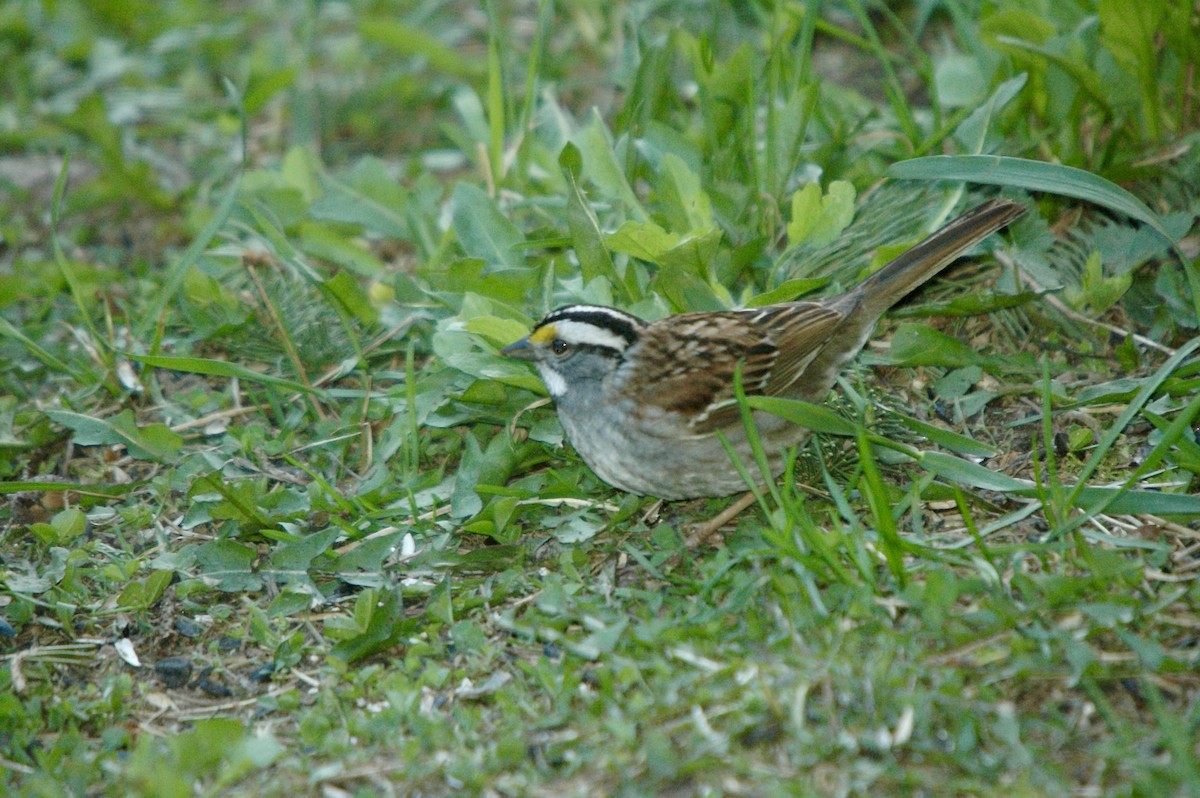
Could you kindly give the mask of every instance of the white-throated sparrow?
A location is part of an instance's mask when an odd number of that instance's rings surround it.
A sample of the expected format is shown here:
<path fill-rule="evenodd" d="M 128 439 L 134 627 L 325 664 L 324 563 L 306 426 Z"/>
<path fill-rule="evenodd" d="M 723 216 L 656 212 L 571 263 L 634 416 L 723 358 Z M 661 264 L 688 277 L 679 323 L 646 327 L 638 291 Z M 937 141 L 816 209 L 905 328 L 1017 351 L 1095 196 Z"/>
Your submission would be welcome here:
<path fill-rule="evenodd" d="M 747 488 L 716 434 L 722 431 L 738 456 L 749 462 L 750 450 L 734 395 L 733 381 L 738 362 L 742 361 L 745 394 L 787 397 L 818 403 L 826 397 L 842 367 L 861 350 L 882 313 L 970 248 L 1024 213 L 1024 206 L 999 198 L 980 205 L 952 221 L 845 293 L 821 300 L 790 302 L 750 309 L 680 314 L 649 323 L 614 308 L 589 305 L 567 305 L 547 314 L 526 337 L 502 349 L 503 354 L 533 362 L 554 401 L 564 430 L 579 454 L 603 481 L 623 490 L 670 500 L 729 495 Z M 770 414 L 756 412 L 754 418 L 775 477 L 783 469 L 785 449 L 803 440 L 808 431 Z"/>

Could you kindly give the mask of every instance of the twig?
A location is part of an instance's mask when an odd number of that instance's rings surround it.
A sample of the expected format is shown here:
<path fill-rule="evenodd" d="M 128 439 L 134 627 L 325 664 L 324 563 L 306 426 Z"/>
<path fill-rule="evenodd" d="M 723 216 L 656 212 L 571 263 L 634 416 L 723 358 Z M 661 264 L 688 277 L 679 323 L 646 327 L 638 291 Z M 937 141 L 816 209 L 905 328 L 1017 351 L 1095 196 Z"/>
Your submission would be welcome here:
<path fill-rule="evenodd" d="M 1104 329 L 1119 335 L 1130 336 L 1137 342 L 1147 347 L 1155 349 L 1170 356 L 1175 354 L 1176 350 L 1136 333 L 1113 324 L 1090 318 L 1073 310 L 1039 284 L 1029 275 L 1016 267 L 1011 258 L 1002 251 L 997 250 L 994 254 L 995 259 L 1005 266 L 1013 270 L 1014 275 L 1029 285 L 1048 304 L 1059 312 L 1075 321 Z"/>

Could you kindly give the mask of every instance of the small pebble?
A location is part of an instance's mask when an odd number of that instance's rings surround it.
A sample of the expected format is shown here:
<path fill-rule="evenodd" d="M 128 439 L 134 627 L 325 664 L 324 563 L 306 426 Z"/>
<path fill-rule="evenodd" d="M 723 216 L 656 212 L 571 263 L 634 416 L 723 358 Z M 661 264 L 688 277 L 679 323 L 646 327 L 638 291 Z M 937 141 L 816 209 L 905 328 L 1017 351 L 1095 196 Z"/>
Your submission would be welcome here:
<path fill-rule="evenodd" d="M 250 675 L 250 680 L 257 682 L 268 682 L 275 671 L 275 667 L 274 663 L 268 662 L 255 669 Z"/>
<path fill-rule="evenodd" d="M 229 687 L 218 681 L 211 679 L 210 675 L 213 669 L 210 667 L 204 669 L 195 682 L 194 686 L 211 696 L 217 698 L 230 698 L 233 694 Z"/>
<path fill-rule="evenodd" d="M 164 685 L 169 688 L 181 688 L 187 683 L 191 676 L 193 668 L 191 661 L 184 657 L 170 657 L 159 660 L 154 667 L 157 675 Z"/>
<path fill-rule="evenodd" d="M 176 632 L 185 637 L 192 638 L 200 637 L 204 629 L 196 622 L 186 617 L 177 617 L 174 624 Z"/>

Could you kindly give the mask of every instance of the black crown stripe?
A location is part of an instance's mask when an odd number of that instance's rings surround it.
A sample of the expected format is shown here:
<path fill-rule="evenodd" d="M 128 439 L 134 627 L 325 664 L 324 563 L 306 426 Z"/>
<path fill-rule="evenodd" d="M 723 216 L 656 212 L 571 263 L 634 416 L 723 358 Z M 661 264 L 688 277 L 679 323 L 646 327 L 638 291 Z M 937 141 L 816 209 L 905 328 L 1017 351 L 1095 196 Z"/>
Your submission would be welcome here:
<path fill-rule="evenodd" d="M 539 323 L 538 327 L 560 321 L 570 321 L 587 324 L 612 333 L 625 340 L 627 345 L 633 345 L 639 337 L 635 323 L 640 324 L 640 319 L 606 309 L 594 309 L 584 306 L 569 306 L 552 312 Z"/>

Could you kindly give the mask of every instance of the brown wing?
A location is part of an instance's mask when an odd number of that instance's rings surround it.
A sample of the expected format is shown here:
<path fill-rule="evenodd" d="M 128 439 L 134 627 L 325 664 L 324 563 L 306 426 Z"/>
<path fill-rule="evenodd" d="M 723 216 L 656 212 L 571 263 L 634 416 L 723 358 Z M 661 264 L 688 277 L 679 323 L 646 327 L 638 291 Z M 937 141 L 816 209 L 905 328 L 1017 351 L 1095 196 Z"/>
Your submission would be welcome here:
<path fill-rule="evenodd" d="M 788 390 L 826 343 L 844 314 L 820 304 L 801 302 L 740 311 L 679 315 L 652 324 L 644 330 L 636 347 L 656 353 L 654 360 L 665 364 L 656 377 L 648 377 L 629 387 L 643 404 L 691 419 L 688 425 L 695 435 L 706 435 L 736 422 L 738 415 L 732 384 L 738 361 L 744 359 L 743 382 L 747 395 L 780 395 Z"/>

